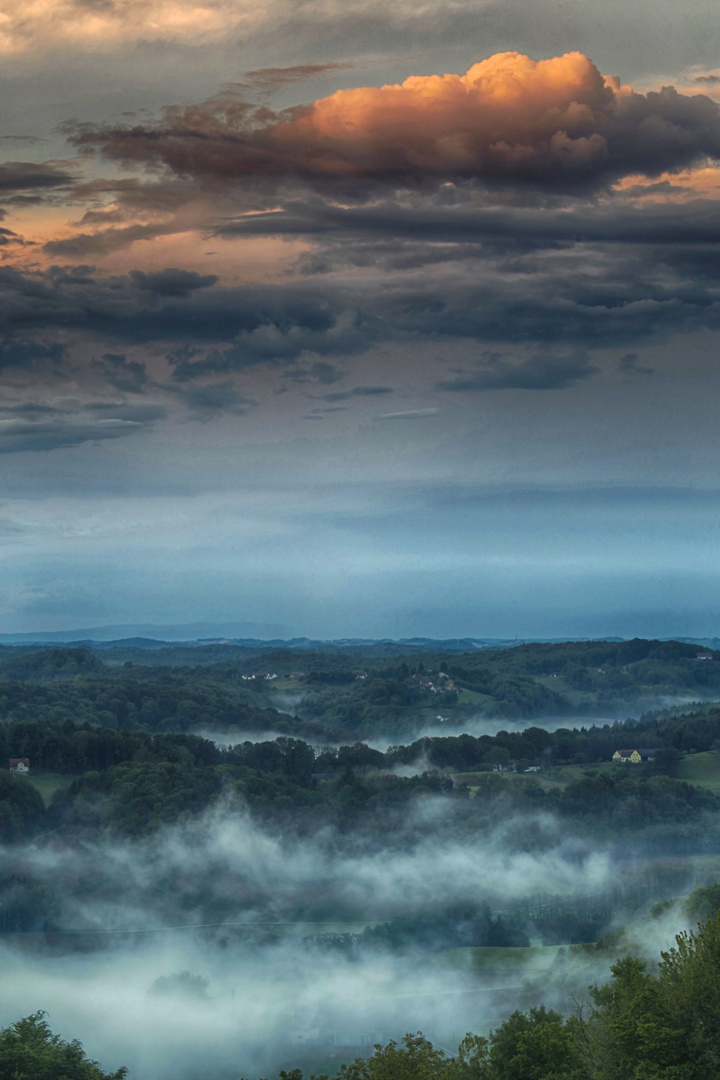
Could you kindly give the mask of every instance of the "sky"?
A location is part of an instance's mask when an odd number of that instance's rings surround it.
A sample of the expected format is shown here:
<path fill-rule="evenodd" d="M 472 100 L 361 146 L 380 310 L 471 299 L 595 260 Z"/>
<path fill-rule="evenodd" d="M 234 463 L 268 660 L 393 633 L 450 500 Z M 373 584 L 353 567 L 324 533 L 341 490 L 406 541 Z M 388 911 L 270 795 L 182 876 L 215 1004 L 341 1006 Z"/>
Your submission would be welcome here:
<path fill-rule="evenodd" d="M 0 537 L 0 632 L 13 633 L 127 624 L 231 624 L 247 637 L 700 636 L 720 634 L 719 483 L 720 303 L 720 28 L 711 0 L 606 0 L 402 0 L 392 6 L 375 0 L 268 0 L 7 0 L 0 15 Z"/>

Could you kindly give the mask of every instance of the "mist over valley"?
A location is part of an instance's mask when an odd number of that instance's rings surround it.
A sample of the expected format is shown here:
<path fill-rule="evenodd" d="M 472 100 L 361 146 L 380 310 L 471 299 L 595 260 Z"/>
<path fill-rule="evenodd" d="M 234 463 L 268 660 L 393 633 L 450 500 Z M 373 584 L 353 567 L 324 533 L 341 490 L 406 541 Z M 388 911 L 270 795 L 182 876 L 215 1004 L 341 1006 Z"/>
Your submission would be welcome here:
<path fill-rule="evenodd" d="M 276 1075 L 283 1067 L 333 1071 L 373 1048 L 418 1030 L 451 1055 L 469 1030 L 484 1035 L 539 1000 L 566 1015 L 590 983 L 607 981 L 612 963 L 626 952 L 649 959 L 692 922 L 682 898 L 720 878 L 720 706 L 712 703 L 720 652 L 700 661 L 696 644 L 640 641 L 537 644 L 471 654 L 408 651 L 390 658 L 358 644 L 349 668 L 346 653 L 309 651 L 300 670 L 295 650 L 256 651 L 217 643 L 205 664 L 187 666 L 187 645 L 127 656 L 127 647 L 5 647 L 0 655 L 1 752 L 21 766 L 1 779 L 0 1024 L 45 1009 L 54 1032 L 81 1041 L 90 1057 L 149 1080 Z M 608 685 L 634 705 L 636 719 L 607 719 Z M 614 762 L 614 752 L 629 745 L 654 748 L 640 764 Z M 639 712 L 650 699 L 696 698 L 695 703 Z M 568 715 L 543 716 L 549 698 Z"/>

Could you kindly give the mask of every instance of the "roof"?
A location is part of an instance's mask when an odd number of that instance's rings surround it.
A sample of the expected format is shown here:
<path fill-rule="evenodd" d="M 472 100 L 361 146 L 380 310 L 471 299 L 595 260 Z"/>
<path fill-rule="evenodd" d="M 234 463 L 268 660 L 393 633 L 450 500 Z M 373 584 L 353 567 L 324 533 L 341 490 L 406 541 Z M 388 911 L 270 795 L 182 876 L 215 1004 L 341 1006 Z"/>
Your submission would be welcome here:
<path fill-rule="evenodd" d="M 650 756 L 658 752 L 658 748 L 633 748 L 631 749 L 620 749 L 615 752 L 624 755 L 630 755 L 634 753 L 638 753 L 642 757 Z"/>

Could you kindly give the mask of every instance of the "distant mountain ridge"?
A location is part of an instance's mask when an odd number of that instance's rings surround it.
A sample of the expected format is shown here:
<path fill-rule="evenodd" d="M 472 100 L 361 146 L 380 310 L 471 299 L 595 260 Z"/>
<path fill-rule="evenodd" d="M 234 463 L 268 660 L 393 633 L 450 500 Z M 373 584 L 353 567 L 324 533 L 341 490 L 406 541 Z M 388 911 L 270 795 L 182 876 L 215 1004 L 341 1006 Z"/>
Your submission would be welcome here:
<path fill-rule="evenodd" d="M 590 640 L 619 642 L 630 639 L 612 635 L 560 637 L 507 638 L 473 637 L 438 639 L 422 636 L 396 639 L 388 638 L 356 638 L 316 639 L 303 637 L 285 638 L 274 633 L 277 627 L 245 623 L 220 624 L 193 623 L 172 626 L 145 624 L 112 625 L 62 631 L 39 631 L 30 633 L 0 634 L 0 645 L 89 646 L 98 649 L 125 647 L 140 649 L 155 649 L 185 645 L 199 646 L 225 644 L 256 649 L 288 649 L 300 651 L 335 650 L 366 646 L 386 646 L 390 649 L 406 648 L 417 651 L 464 653 L 488 649 L 497 649 L 529 644 L 555 644 Z M 720 649 L 720 637 L 663 637 L 657 640 L 673 640 L 709 649 Z"/>

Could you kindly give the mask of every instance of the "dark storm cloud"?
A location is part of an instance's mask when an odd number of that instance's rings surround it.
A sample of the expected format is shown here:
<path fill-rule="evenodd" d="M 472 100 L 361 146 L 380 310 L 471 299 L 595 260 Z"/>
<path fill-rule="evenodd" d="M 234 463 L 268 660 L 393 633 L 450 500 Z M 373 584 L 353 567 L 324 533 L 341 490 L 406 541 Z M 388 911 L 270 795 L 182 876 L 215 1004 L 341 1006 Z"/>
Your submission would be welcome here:
<path fill-rule="evenodd" d="M 174 268 L 162 270 L 158 272 L 148 273 L 138 270 L 131 270 L 129 276 L 137 288 L 143 291 L 151 292 L 163 297 L 184 298 L 196 290 L 208 288 L 217 283 L 218 279 L 216 275 L 201 275 L 195 272 L 191 272 L 181 269 Z"/>
<path fill-rule="evenodd" d="M 39 403 L 27 403 L 21 407 L 0 408 L 0 454 L 28 452 L 46 452 L 78 446 L 84 443 L 114 440 L 145 431 L 166 414 L 159 405 L 140 408 L 128 407 L 122 404 L 97 403 L 80 406 L 57 407 Z"/>
<path fill-rule="evenodd" d="M 627 353 L 619 360 L 617 370 L 623 374 L 636 374 L 648 376 L 654 374 L 654 369 L 648 366 L 644 366 L 640 364 L 638 355 L 635 353 Z"/>
<path fill-rule="evenodd" d="M 179 231 L 176 223 L 154 223 L 145 225 L 138 224 L 109 228 L 97 232 L 79 233 L 63 240 L 49 241 L 43 245 L 43 250 L 50 256 L 63 258 L 82 258 L 108 255 L 138 241 L 145 241 L 166 235 L 171 235 Z"/>
<path fill-rule="evenodd" d="M 105 353 L 100 361 L 93 361 L 93 367 L 100 372 L 107 383 L 124 392 L 138 394 L 144 393 L 148 383 L 148 376 L 146 366 L 142 361 L 128 361 L 125 354 Z"/>
<path fill-rule="evenodd" d="M 623 207 L 538 215 L 512 211 L 481 214 L 484 226 L 495 228 L 494 236 L 471 250 L 467 242 L 469 212 L 436 208 L 423 215 L 421 206 L 397 213 L 395 238 L 391 240 L 390 205 L 348 213 L 321 209 L 358 230 L 332 236 L 333 249 L 369 246 L 362 233 L 373 227 L 385 230 L 384 245 L 408 261 L 409 272 L 376 273 L 351 282 L 285 278 L 280 284 L 228 288 L 214 277 L 175 269 L 103 277 L 87 266 L 51 268 L 47 273 L 24 273 L 8 267 L 0 268 L 0 317 L 7 332 L 0 365 L 60 364 L 63 348 L 49 339 L 70 332 L 101 343 L 95 369 L 112 385 L 128 393 L 142 393 L 149 379 L 139 360 L 128 360 L 125 349 L 146 345 L 163 348 L 176 384 L 222 379 L 260 365 L 274 365 L 284 381 L 329 386 L 345 377 L 339 359 L 363 353 L 381 342 L 431 345 L 448 339 L 529 345 L 536 357 L 526 367 L 485 365 L 442 381 L 446 391 L 504 388 L 544 389 L 564 386 L 595 372 L 575 351 L 610 346 L 628 350 L 638 343 L 673 333 L 720 328 L 720 219 L 708 201 L 676 207 L 647 207 L 643 238 L 654 226 L 668 241 L 680 236 L 680 221 L 693 222 L 702 242 L 634 244 L 621 234 L 637 220 Z M 442 258 L 450 264 L 444 274 L 420 275 L 413 271 L 432 250 L 438 234 Z M 460 264 L 453 268 L 448 233 L 465 236 Z M 373 384 L 340 391 L 342 399 L 381 392 Z M 534 226 L 546 232 L 547 244 L 522 234 Z M 618 238 L 613 246 L 597 242 L 604 229 Z M 562 244 L 552 237 L 553 229 L 566 230 Z"/>
<path fill-rule="evenodd" d="M 244 81 L 238 85 L 243 89 L 252 88 L 263 94 L 272 94 L 292 84 L 314 78 L 335 71 L 353 69 L 356 65 L 350 62 L 329 62 L 316 64 L 303 64 L 284 67 L 269 67 L 252 70 L 247 72 Z"/>
<path fill-rule="evenodd" d="M 581 242 L 624 244 L 720 244 L 720 207 L 710 199 L 692 199 L 682 204 L 645 204 L 641 208 L 615 199 L 599 205 L 582 204 L 574 209 L 543 206 L 540 211 L 524 208 L 484 207 L 465 202 L 454 207 L 421 200 L 415 205 L 388 199 L 370 206 L 341 207 L 319 202 L 296 202 L 272 213 L 260 213 L 226 222 L 215 229 L 216 236 L 304 236 L 321 239 L 328 236 L 408 239 L 433 243 L 459 243 L 464 244 L 503 240 L 533 248 Z"/>
<path fill-rule="evenodd" d="M 343 372 L 333 365 L 325 361 L 317 361 L 308 368 L 297 368 L 292 371 L 291 375 L 294 381 L 304 381 L 311 380 L 322 385 L 332 385 L 342 380 L 345 376 Z"/>
<path fill-rule="evenodd" d="M 5 228 L 0 228 L 0 246 L 25 245 L 25 241 L 13 231 Z"/>
<path fill-rule="evenodd" d="M 52 162 L 40 163 L 18 162 L 9 162 L 0 165 L 0 198 L 4 193 L 36 189 L 52 189 L 66 187 L 75 182 L 77 177 L 68 171 L 66 164 L 61 165 Z"/>
<path fill-rule="evenodd" d="M 480 178 L 493 183 L 512 183 L 571 191 L 604 187 L 624 176 L 637 173 L 653 176 L 720 155 L 720 108 L 705 95 L 682 96 L 671 87 L 641 95 L 602 75 L 589 59 L 578 52 L 537 62 L 517 53 L 502 53 L 474 65 L 465 75 L 416 76 L 401 84 L 342 90 L 308 105 L 277 113 L 253 107 L 232 87 L 199 105 L 167 109 L 161 124 L 126 126 L 71 125 L 66 129 L 73 145 L 98 151 L 109 159 L 156 169 L 203 184 L 235 186 L 260 178 L 263 184 L 296 179 L 324 191 L 349 189 L 355 184 L 415 187 L 451 180 Z"/>
<path fill-rule="evenodd" d="M 344 391 L 333 392 L 321 395 L 313 395 L 319 396 L 324 400 L 328 402 L 337 402 L 347 400 L 354 397 L 371 397 L 384 395 L 394 393 L 394 388 L 387 386 L 358 386 L 351 389 Z"/>
<path fill-rule="evenodd" d="M 383 239 L 364 243 L 360 237 L 349 243 L 349 238 L 338 239 L 324 238 L 313 250 L 301 253 L 295 265 L 295 272 L 304 276 L 312 276 L 335 273 L 339 269 L 347 266 L 370 268 L 386 272 L 406 271 L 443 263 L 457 264 L 482 257 L 488 252 L 488 243 L 411 243 Z M 515 241 L 508 239 L 503 245 L 504 249 L 527 250 L 538 246 L 518 237 Z"/>
<path fill-rule="evenodd" d="M 471 372 L 460 374 L 455 378 L 437 383 L 436 388 L 444 391 L 467 392 L 514 389 L 533 390 L 557 390 L 572 386 L 598 372 L 600 368 L 591 364 L 586 354 L 578 353 L 568 357 L 537 355 L 520 362 L 513 362 L 494 357 L 488 358 L 483 365 Z"/>
<path fill-rule="evenodd" d="M 49 365 L 56 368 L 61 365 L 65 357 L 65 347 L 58 343 L 45 344 L 31 339 L 21 338 L 13 338 L 8 336 L 0 339 L 0 371 L 11 368 L 29 369 L 39 366 Z"/>
<path fill-rule="evenodd" d="M 261 364 L 293 363 L 306 354 L 346 356 L 363 352 L 388 333 L 372 314 L 345 307 L 339 298 L 310 293 L 305 295 L 271 289 L 248 292 L 247 296 L 236 292 L 236 303 L 232 304 L 231 294 L 226 294 L 227 309 L 214 308 L 214 313 L 197 311 L 194 318 L 181 319 L 186 328 L 186 333 L 174 333 L 173 337 L 204 336 L 213 338 L 224 323 L 226 336 L 235 338 L 226 348 L 213 348 L 206 351 L 182 348 L 167 356 L 174 369 L 173 377 L 181 382 L 210 375 L 240 371 Z M 202 329 L 211 332 L 202 336 Z"/>
<path fill-rule="evenodd" d="M 259 405 L 257 401 L 242 394 L 228 381 L 204 385 L 165 386 L 165 388 L 178 396 L 196 419 L 208 420 L 220 413 L 229 413 L 240 416 L 245 415 Z"/>

